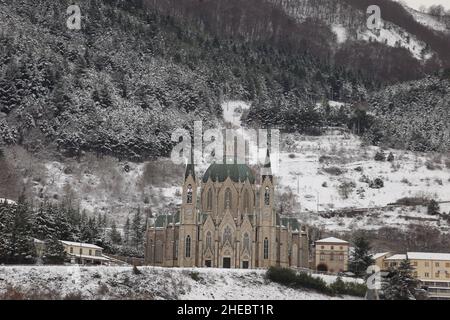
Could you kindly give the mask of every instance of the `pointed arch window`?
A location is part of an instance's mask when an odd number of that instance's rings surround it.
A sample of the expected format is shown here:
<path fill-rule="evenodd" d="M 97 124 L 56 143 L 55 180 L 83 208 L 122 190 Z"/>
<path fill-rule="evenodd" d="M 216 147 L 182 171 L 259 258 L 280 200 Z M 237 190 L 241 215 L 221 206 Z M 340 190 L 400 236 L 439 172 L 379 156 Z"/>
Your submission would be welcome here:
<path fill-rule="evenodd" d="M 247 189 L 244 192 L 243 204 L 244 206 L 244 212 L 247 213 L 249 212 L 250 203 L 249 200 L 249 193 Z"/>
<path fill-rule="evenodd" d="M 161 240 L 157 240 L 156 242 L 155 253 L 155 262 L 158 263 L 162 263 L 163 261 L 163 244 Z"/>
<path fill-rule="evenodd" d="M 228 189 L 226 189 L 225 194 L 225 208 L 229 208 L 231 207 L 232 197 L 231 191 L 228 187 Z"/>
<path fill-rule="evenodd" d="M 243 242 L 243 246 L 244 250 L 248 250 L 246 251 L 250 252 L 250 238 L 248 233 L 244 233 Z"/>
<path fill-rule="evenodd" d="M 193 203 L 192 202 L 193 194 L 192 188 L 192 185 L 189 184 L 187 188 L 186 202 L 189 204 Z"/>
<path fill-rule="evenodd" d="M 191 239 L 190 235 L 188 235 L 185 240 L 185 257 L 188 258 L 191 256 Z"/>
<path fill-rule="evenodd" d="M 264 248 L 263 246 L 264 252 L 264 259 L 268 259 L 269 255 L 269 244 L 267 236 L 264 240 Z"/>
<path fill-rule="evenodd" d="M 207 193 L 207 210 L 212 210 L 212 199 L 213 201 L 212 189 L 210 188 Z"/>
<path fill-rule="evenodd" d="M 206 235 L 206 248 L 212 250 L 212 236 L 210 231 L 208 231 Z"/>
<path fill-rule="evenodd" d="M 229 244 L 232 244 L 232 232 L 230 227 L 228 226 L 227 226 L 224 231 L 223 237 L 223 241 L 224 245 L 228 240 Z"/>
<path fill-rule="evenodd" d="M 268 186 L 266 186 L 265 190 L 264 199 L 265 205 L 270 205 L 270 190 Z"/>

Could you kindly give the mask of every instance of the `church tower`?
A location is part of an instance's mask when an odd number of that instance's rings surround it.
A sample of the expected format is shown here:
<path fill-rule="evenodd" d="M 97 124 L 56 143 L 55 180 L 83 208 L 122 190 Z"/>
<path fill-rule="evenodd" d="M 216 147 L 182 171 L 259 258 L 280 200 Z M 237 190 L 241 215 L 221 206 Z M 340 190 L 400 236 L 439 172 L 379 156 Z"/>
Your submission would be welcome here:
<path fill-rule="evenodd" d="M 184 179 L 182 195 L 182 202 L 180 216 L 179 243 L 178 246 L 178 259 L 180 267 L 192 267 L 196 265 L 197 256 L 196 255 L 197 252 L 196 247 L 198 234 L 197 230 L 198 214 L 197 206 L 198 188 L 199 187 L 195 172 L 195 166 L 193 161 L 193 157 L 191 154 L 191 161 L 186 166 L 185 179 Z"/>
<path fill-rule="evenodd" d="M 277 226 L 276 216 L 274 208 L 274 178 L 272 174 L 270 156 L 269 150 L 267 148 L 265 163 L 261 171 L 261 182 L 259 194 L 259 203 L 258 232 L 258 261 L 259 267 L 269 267 L 270 265 L 274 265 L 276 258 L 276 224 Z"/>

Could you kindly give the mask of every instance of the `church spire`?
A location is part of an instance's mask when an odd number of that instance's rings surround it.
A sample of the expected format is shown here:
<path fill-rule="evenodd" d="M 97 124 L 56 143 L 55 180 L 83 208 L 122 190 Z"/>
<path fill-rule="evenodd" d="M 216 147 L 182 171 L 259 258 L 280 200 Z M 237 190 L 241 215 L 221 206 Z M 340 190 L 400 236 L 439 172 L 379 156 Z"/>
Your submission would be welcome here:
<path fill-rule="evenodd" d="M 262 180 L 263 182 L 265 178 L 268 177 L 272 180 L 272 174 L 271 165 L 269 148 L 267 148 L 267 151 L 265 160 L 264 165 L 262 169 Z"/>
<path fill-rule="evenodd" d="M 186 166 L 185 176 L 185 180 L 191 175 L 195 181 L 196 177 L 195 179 L 195 170 L 194 157 L 193 148 L 191 145 L 191 149 L 190 162 L 189 160 Z"/>

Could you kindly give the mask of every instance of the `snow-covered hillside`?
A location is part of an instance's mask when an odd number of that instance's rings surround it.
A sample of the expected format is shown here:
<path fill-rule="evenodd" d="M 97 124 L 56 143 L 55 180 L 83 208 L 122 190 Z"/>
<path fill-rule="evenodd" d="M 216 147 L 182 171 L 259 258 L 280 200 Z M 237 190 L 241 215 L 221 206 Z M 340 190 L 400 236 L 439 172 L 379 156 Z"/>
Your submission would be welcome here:
<path fill-rule="evenodd" d="M 341 299 L 358 299 L 354 297 L 332 297 L 306 290 L 294 290 L 268 281 L 264 278 L 265 270 L 221 269 L 195 269 L 147 267 L 139 267 L 140 274 L 133 273 L 133 267 L 89 267 L 67 266 L 0 266 L 0 298 L 30 299 L 171 299 L 192 300 L 190 299 L 261 300 L 273 299 L 278 300 L 318 300 Z M 336 277 L 328 276 L 323 276 L 325 281 L 329 283 L 334 281 Z M 352 279 L 344 279 L 344 281 L 355 281 Z"/>
<path fill-rule="evenodd" d="M 450 30 L 445 23 L 441 22 L 437 18 L 426 13 L 420 12 L 406 6 L 405 7 L 412 16 L 413 16 L 416 21 L 425 26 L 430 28 L 430 29 L 442 32 L 446 32 L 446 33 L 450 32 Z"/>

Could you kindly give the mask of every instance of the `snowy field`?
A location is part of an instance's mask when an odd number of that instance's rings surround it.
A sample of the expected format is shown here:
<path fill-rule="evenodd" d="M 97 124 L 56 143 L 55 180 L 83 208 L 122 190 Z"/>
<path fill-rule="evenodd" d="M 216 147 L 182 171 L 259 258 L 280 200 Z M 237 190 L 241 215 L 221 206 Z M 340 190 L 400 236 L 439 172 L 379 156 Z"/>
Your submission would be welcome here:
<path fill-rule="evenodd" d="M 189 300 L 193 299 L 208 300 L 213 299 L 236 300 L 319 300 L 342 299 L 359 299 L 354 297 L 331 297 L 311 291 L 290 289 L 275 283 L 266 281 L 264 277 L 265 270 L 223 269 L 203 269 L 144 267 L 139 267 L 140 274 L 134 274 L 132 267 L 89 267 L 67 266 L 0 266 L 0 297 L 13 297 L 21 299 L 137 299 L 170 299 Z M 332 276 L 322 276 L 327 283 L 332 283 L 336 278 Z M 350 278 L 343 281 L 356 281 Z"/>

